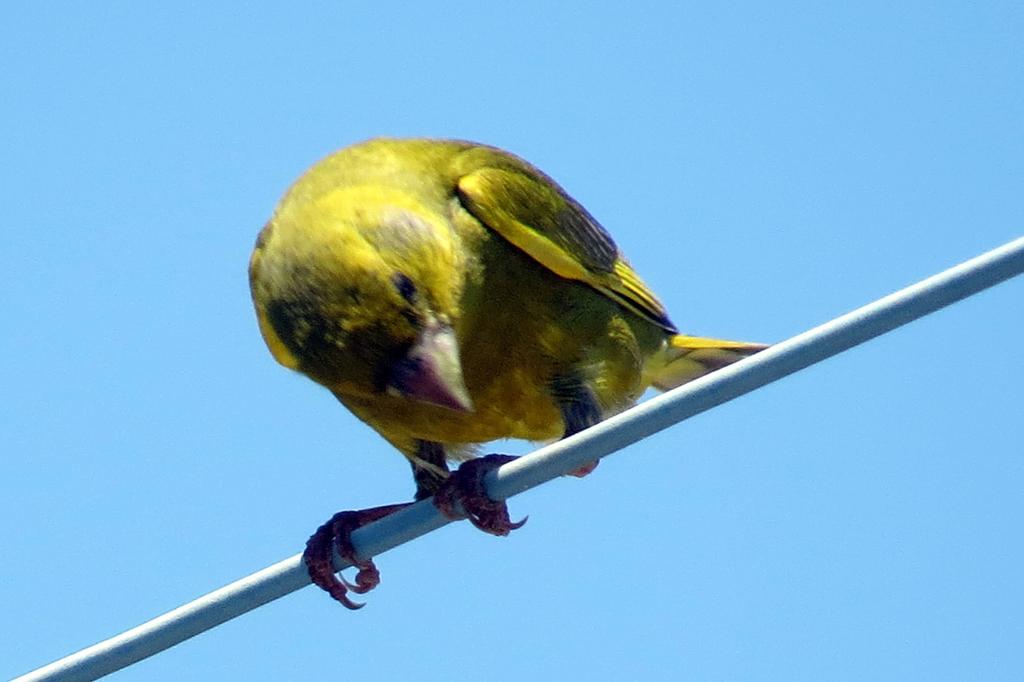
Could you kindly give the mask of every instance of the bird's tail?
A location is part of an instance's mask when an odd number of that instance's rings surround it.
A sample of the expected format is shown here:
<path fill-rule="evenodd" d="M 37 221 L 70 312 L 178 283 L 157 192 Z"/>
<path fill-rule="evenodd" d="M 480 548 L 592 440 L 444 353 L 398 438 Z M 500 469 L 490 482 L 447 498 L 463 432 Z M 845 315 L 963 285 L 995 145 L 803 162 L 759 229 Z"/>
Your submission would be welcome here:
<path fill-rule="evenodd" d="M 648 361 L 645 371 L 649 378 L 649 384 L 658 389 L 664 391 L 677 387 L 767 348 L 768 344 L 750 343 L 682 335 L 676 335 L 670 338 L 663 351 Z"/>

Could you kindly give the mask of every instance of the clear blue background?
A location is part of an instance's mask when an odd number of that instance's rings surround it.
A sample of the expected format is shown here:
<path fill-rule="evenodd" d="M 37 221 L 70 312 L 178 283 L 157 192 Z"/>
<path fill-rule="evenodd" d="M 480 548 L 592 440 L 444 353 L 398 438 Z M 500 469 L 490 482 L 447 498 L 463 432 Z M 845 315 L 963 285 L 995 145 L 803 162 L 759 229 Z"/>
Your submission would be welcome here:
<path fill-rule="evenodd" d="M 257 333 L 244 271 L 254 238 L 287 185 L 312 162 L 336 148 L 378 134 L 465 137 L 511 148 L 554 175 L 606 225 L 687 332 L 772 341 L 787 337 L 1024 233 L 1024 16 L 1019 3 L 720 4 L 716 3 L 322 3 L 271 10 L 224 4 L 178 8 L 124 2 L 8 7 L 0 23 L 1 259 L 0 413 L 0 677 L 21 673 L 122 630 L 298 551 L 311 530 L 335 510 L 405 500 L 413 490 L 406 463 L 322 389 L 274 364 Z M 384 582 L 357 614 L 308 588 L 118 674 L 124 680 L 249 679 L 521 680 L 526 679 L 1019 679 L 1024 673 L 1022 278 L 1002 286 L 684 424 L 609 458 L 588 480 L 560 480 L 511 501 L 513 513 L 531 515 L 527 527 L 502 541 L 456 524 L 379 559 Z"/>

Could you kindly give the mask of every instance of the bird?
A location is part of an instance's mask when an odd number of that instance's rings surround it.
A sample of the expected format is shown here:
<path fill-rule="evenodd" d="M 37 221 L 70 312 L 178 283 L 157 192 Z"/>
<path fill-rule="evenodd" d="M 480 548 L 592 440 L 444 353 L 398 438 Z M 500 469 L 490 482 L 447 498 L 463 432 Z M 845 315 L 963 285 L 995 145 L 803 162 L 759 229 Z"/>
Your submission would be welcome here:
<path fill-rule="evenodd" d="M 762 350 L 767 345 L 680 334 L 659 299 L 634 271 L 606 229 L 553 179 L 523 159 L 503 149 L 469 141 L 426 138 L 374 138 L 342 149 L 313 164 L 286 192 L 258 236 L 249 264 L 249 281 L 259 329 L 274 359 L 325 387 L 359 419 L 369 425 L 409 461 L 416 487 L 414 501 L 430 498 L 447 517 L 468 519 L 484 532 L 505 536 L 523 523 L 511 521 L 506 504 L 486 497 L 483 476 L 514 457 L 497 453 L 475 456 L 482 444 L 502 438 L 548 441 L 570 436 L 635 403 L 648 388 L 668 390 Z M 351 532 L 410 503 L 337 513 L 311 536 L 302 555 L 312 581 L 349 609 L 361 607 L 348 593 L 364 594 L 380 582 L 374 561 L 354 555 Z M 334 549 L 358 569 L 354 583 L 336 575 L 331 563 Z"/>

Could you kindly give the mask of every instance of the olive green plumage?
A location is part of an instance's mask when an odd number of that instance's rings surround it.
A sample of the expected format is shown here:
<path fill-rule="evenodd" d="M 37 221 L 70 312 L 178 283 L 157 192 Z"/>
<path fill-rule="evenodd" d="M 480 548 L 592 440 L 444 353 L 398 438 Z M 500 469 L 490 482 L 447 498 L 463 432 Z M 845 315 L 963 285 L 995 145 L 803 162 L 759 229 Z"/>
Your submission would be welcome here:
<path fill-rule="evenodd" d="M 604 415 L 633 403 L 649 385 L 667 389 L 763 348 L 759 345 L 677 335 L 662 305 L 624 260 L 608 233 L 554 181 L 524 161 L 502 150 L 466 142 L 419 139 L 376 139 L 344 149 L 317 163 L 288 191 L 260 236 L 250 264 L 250 280 L 261 331 L 276 360 L 326 386 L 356 415 L 379 432 L 413 462 L 421 497 L 431 492 L 446 471 L 444 457 L 459 457 L 465 445 L 507 437 L 546 441 L 585 428 Z"/>

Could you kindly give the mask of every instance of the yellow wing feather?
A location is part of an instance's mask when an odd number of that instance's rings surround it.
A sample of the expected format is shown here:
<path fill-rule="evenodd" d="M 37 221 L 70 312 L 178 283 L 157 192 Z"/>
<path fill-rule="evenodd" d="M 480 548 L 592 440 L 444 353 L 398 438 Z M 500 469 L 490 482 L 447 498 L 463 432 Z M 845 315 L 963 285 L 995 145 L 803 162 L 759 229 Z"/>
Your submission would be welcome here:
<path fill-rule="evenodd" d="M 459 178 L 457 188 L 462 205 L 482 223 L 558 276 L 585 283 L 626 308 L 669 332 L 676 331 L 662 304 L 620 255 L 617 247 L 603 227 L 553 181 L 515 157 L 503 155 L 499 160 L 503 167 L 486 166 L 477 168 Z"/>

